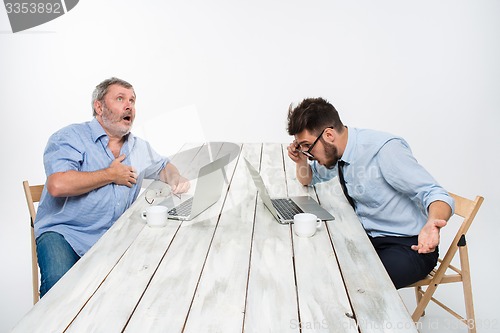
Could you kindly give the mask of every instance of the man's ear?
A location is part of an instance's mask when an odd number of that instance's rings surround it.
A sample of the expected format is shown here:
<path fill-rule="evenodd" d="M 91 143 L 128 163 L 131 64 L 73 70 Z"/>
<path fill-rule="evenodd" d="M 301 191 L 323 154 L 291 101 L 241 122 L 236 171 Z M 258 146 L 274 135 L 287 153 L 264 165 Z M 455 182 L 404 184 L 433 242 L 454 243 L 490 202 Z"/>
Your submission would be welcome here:
<path fill-rule="evenodd" d="M 102 113 L 102 103 L 100 101 L 96 100 L 95 102 L 94 100 L 94 109 L 97 115 L 101 115 Z"/>
<path fill-rule="evenodd" d="M 331 128 L 326 128 L 323 135 L 325 141 L 329 143 L 333 143 L 334 140 L 337 134 L 335 130 Z"/>

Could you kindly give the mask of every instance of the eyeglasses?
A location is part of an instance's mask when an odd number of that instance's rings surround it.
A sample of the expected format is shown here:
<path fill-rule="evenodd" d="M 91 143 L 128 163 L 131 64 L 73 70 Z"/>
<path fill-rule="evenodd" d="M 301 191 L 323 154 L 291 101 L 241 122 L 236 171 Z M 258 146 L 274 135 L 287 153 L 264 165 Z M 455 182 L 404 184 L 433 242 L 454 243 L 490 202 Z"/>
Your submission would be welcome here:
<path fill-rule="evenodd" d="M 300 149 L 300 145 L 297 145 L 297 151 L 298 151 L 306 156 L 309 160 L 313 160 L 315 158 L 313 154 L 311 152 L 314 147 L 319 140 L 322 136 L 324 132 L 327 128 L 332 128 L 333 130 L 333 126 L 329 126 L 322 130 L 321 132 L 315 140 L 309 147 L 307 151 L 302 150 Z"/>
<path fill-rule="evenodd" d="M 168 190 L 167 187 L 165 187 L 161 189 L 150 189 L 146 190 L 145 195 L 144 197 L 147 203 L 151 205 L 153 204 L 156 198 L 161 197 L 167 197 L 172 194 L 176 196 L 177 198 L 181 199 L 181 195 L 179 194 L 175 194 Z"/>

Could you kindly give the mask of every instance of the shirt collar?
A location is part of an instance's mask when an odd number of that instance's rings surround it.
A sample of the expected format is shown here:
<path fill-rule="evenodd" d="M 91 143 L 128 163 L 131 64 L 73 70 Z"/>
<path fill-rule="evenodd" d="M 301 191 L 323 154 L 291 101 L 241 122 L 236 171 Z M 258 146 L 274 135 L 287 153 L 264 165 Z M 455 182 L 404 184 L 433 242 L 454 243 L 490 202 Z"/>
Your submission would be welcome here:
<path fill-rule="evenodd" d="M 357 138 L 357 134 L 358 134 L 355 128 L 349 128 L 348 131 L 348 138 L 346 146 L 343 154 L 341 158 L 341 160 L 345 162 L 346 164 L 350 164 L 352 161 L 354 157 L 355 152 L 354 151 L 356 146 Z"/>
<path fill-rule="evenodd" d="M 90 121 L 89 125 L 91 132 L 92 140 L 95 142 L 100 138 L 103 136 L 107 136 L 106 132 L 105 131 L 101 125 L 97 120 L 98 119 L 94 118 Z"/>

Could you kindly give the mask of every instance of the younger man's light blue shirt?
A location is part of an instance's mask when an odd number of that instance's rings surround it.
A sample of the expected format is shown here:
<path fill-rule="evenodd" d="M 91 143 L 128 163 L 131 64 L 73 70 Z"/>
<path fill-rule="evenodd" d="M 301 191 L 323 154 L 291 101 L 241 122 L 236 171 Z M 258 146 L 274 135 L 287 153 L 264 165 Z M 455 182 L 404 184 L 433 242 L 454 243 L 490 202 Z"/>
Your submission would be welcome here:
<path fill-rule="evenodd" d="M 355 210 L 364 228 L 371 237 L 385 236 L 417 236 L 425 224 L 428 216 L 428 208 L 431 203 L 438 200 L 446 202 L 454 211 L 454 200 L 416 160 L 412 154 L 409 146 L 404 139 L 382 132 L 364 129 L 348 128 L 348 141 L 341 160 L 346 161 L 343 169 L 346 186 L 348 192 L 355 202 Z M 314 161 L 310 164 L 313 171 L 313 178 L 310 185 L 329 180 L 338 175 L 337 166 L 330 170 Z"/>

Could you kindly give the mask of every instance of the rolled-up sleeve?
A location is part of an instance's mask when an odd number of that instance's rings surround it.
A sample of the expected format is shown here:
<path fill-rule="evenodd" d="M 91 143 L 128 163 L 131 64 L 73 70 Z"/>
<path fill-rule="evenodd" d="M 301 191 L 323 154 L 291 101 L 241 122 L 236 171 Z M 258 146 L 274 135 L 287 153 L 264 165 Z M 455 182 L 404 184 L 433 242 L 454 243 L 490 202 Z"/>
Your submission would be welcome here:
<path fill-rule="evenodd" d="M 382 175 L 391 186 L 398 191 L 407 195 L 413 201 L 427 210 L 431 203 L 435 201 L 442 201 L 447 203 L 451 208 L 453 213 L 455 207 L 454 200 L 444 188 L 440 186 L 428 171 L 421 165 L 420 165 L 412 154 L 408 145 L 404 140 L 398 139 L 394 139 L 387 142 L 380 150 L 377 155 L 377 159 Z"/>
<path fill-rule="evenodd" d="M 47 144 L 44 154 L 44 164 L 47 177 L 58 172 L 63 172 L 71 170 L 80 170 L 81 165 L 84 157 L 81 149 L 78 148 L 74 137 L 64 132 L 58 132 L 51 136 Z"/>

